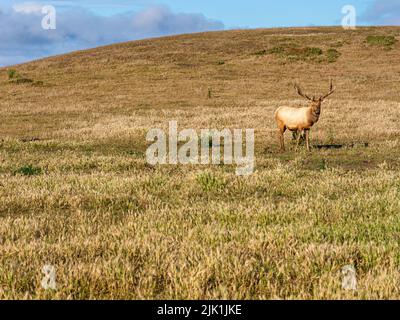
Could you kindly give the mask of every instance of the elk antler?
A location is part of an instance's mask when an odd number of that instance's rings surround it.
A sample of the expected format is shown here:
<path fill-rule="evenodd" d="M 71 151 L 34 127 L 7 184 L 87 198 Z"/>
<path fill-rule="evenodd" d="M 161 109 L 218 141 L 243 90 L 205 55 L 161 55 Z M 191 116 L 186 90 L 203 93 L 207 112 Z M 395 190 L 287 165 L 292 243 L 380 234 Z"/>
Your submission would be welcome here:
<path fill-rule="evenodd" d="M 321 100 L 323 100 L 327 98 L 329 96 L 334 93 L 335 89 L 333 87 L 333 82 L 331 78 L 330 83 L 330 91 L 325 95 L 321 97 Z"/>
<path fill-rule="evenodd" d="M 296 83 L 294 86 L 297 91 L 298 94 L 303 97 L 311 101 L 313 101 L 313 99 L 308 96 L 309 95 L 304 94 L 300 88 Z"/>

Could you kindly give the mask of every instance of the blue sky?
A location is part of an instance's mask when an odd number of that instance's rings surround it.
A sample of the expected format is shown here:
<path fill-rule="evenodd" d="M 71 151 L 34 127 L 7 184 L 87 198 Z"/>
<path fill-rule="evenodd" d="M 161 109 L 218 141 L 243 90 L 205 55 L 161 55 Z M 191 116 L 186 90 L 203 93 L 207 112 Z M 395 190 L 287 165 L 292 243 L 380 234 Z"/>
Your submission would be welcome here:
<path fill-rule="evenodd" d="M 211 1 L 207 0 L 199 1 L 172 0 L 168 2 L 173 9 L 178 11 L 201 12 L 208 17 L 220 20 L 229 28 L 234 27 L 248 27 L 252 28 L 267 27 L 297 26 L 314 25 L 332 25 L 337 24 L 341 19 L 341 10 L 343 6 L 352 2 L 352 5 L 359 7 L 361 11 L 365 10 L 367 1 L 363 0 L 331 0 L 327 1 L 315 0 L 263 0 L 231 1 L 225 0 Z"/>
<path fill-rule="evenodd" d="M 1 0 L 0 7 L 0 66 L 10 65 L 52 55 L 118 42 L 173 34 L 242 28 L 339 25 L 343 16 L 342 7 L 346 5 L 352 5 L 357 9 L 357 25 L 400 25 L 400 0 L 332 0 L 328 1 L 314 0 L 249 0 L 245 1 L 211 0 L 63 0 L 52 1 L 18 0 Z M 49 4 L 56 8 L 57 30 L 43 30 L 40 23 L 44 16 L 41 11 L 42 7 Z"/>

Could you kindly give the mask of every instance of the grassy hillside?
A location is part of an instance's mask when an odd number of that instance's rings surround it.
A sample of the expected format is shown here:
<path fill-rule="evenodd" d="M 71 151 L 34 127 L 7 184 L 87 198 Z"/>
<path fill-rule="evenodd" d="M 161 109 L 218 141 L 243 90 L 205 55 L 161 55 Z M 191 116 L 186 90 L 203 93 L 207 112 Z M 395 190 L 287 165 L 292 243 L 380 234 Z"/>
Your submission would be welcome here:
<path fill-rule="evenodd" d="M 301 28 L 217 32 L 132 42 L 64 55 L 0 70 L 0 245 L 0 298 L 81 298 L 85 299 L 120 298 L 205 299 L 209 298 L 284 299 L 400 298 L 400 159 L 400 28 L 364 28 L 348 32 L 340 28 Z M 256 172 L 248 177 L 236 177 L 234 166 L 150 166 L 145 162 L 146 134 L 150 128 L 167 128 L 169 120 L 177 120 L 180 128 L 254 128 L 256 132 Z M 319 95 L 328 91 L 330 77 L 335 81 L 336 93 L 324 103 L 320 121 L 310 133 L 315 148 L 309 153 L 303 148 L 296 153 L 287 134 L 288 152 L 279 154 L 273 112 L 279 106 L 308 104 L 293 90 L 293 82 L 298 81 L 307 93 Z M 341 267 L 354 264 L 358 278 L 358 291 L 345 292 L 341 286 Z M 53 264 L 57 272 L 57 290 L 41 289 L 42 266 Z M 330 144 L 343 145 L 339 150 L 322 148 Z"/>

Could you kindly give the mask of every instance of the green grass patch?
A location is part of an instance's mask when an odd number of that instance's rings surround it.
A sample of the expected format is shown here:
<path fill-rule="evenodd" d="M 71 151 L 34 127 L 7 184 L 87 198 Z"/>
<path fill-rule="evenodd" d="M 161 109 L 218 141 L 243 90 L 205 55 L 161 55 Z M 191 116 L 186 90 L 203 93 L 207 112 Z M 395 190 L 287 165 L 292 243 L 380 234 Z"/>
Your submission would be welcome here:
<path fill-rule="evenodd" d="M 35 167 L 31 165 L 26 165 L 28 166 L 23 166 L 14 171 L 14 175 L 33 176 L 42 174 L 43 170 L 39 167 Z"/>
<path fill-rule="evenodd" d="M 395 37 L 393 36 L 389 36 L 373 35 L 369 35 L 366 40 L 368 44 L 376 46 L 380 46 L 382 47 L 389 48 L 390 49 L 397 41 Z"/>
<path fill-rule="evenodd" d="M 18 78 L 10 80 L 10 83 L 19 84 L 33 84 L 35 83 L 34 80 L 27 78 L 26 78 L 20 77 L 22 78 Z"/>
<path fill-rule="evenodd" d="M 196 179 L 198 183 L 201 187 L 204 192 L 217 191 L 223 189 L 226 184 L 224 180 L 214 175 L 213 173 L 209 172 L 204 172 L 206 173 L 199 174 Z"/>
<path fill-rule="evenodd" d="M 307 62 L 314 61 L 319 62 L 323 61 L 323 49 L 316 47 L 301 47 L 297 45 L 292 44 L 288 45 L 282 46 L 278 46 L 271 48 L 267 53 L 272 54 L 291 62 L 299 61 L 303 61 Z"/>
<path fill-rule="evenodd" d="M 11 80 L 17 78 L 18 74 L 16 70 L 14 69 L 10 69 L 7 71 L 8 79 Z"/>
<path fill-rule="evenodd" d="M 285 44 L 287 45 L 276 46 L 268 50 L 267 53 L 274 55 L 280 58 L 290 62 L 294 62 L 301 61 L 305 62 L 328 63 L 332 63 L 337 61 L 341 54 L 338 50 L 332 48 L 325 51 L 318 47 L 302 47 L 296 44 Z"/>
<path fill-rule="evenodd" d="M 327 59 L 329 63 L 333 63 L 336 62 L 341 55 L 341 54 L 338 50 L 334 49 L 328 49 L 326 53 Z"/>
<path fill-rule="evenodd" d="M 41 87 L 39 86 L 44 86 L 44 85 L 43 81 L 35 81 L 32 79 L 25 77 L 18 73 L 18 71 L 14 69 L 9 69 L 7 72 L 8 79 L 10 83 L 15 84 L 32 84 L 30 85 Z"/>

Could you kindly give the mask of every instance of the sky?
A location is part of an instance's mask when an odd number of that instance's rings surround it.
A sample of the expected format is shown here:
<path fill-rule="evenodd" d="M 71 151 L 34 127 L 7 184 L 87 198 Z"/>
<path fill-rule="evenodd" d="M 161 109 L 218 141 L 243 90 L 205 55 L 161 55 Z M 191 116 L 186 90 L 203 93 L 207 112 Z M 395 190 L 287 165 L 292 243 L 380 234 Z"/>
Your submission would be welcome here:
<path fill-rule="evenodd" d="M 315 0 L 249 0 L 243 1 L 221 0 L 78 0 L 37 1 L 0 0 L 0 66 L 7 66 L 48 56 L 120 42 L 175 34 L 244 28 L 260 28 L 340 25 L 343 17 L 342 8 L 346 5 L 353 5 L 356 11 L 357 25 L 400 25 L 400 0 L 331 0 L 327 1 Z M 55 19 L 48 20 L 48 12 L 42 12 L 43 7 L 50 4 L 55 10 Z M 49 28 L 43 28 L 42 19 Z M 49 21 L 56 21 L 51 25 Z"/>

